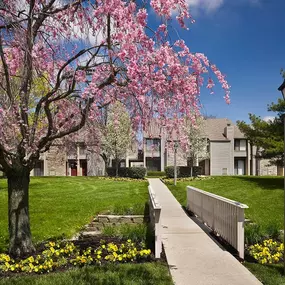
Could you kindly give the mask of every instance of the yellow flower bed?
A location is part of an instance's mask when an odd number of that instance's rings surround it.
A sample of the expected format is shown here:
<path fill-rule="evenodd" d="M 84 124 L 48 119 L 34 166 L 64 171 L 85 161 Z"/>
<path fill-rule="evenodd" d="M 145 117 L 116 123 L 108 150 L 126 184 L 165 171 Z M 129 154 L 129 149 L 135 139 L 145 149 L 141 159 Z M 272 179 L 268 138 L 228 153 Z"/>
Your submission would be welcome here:
<path fill-rule="evenodd" d="M 177 181 L 182 182 L 195 181 L 202 180 L 213 179 L 209 176 L 198 176 L 196 177 L 185 177 L 177 178 Z M 169 184 L 173 183 L 174 179 L 175 178 L 162 178 L 163 182 L 167 184 Z"/>
<path fill-rule="evenodd" d="M 50 242 L 45 245 L 45 250 L 41 252 L 41 254 L 35 256 L 31 256 L 25 259 L 16 261 L 6 254 L 0 254 L 0 272 L 16 272 L 37 273 L 41 273 L 53 271 L 57 268 L 70 265 L 75 266 L 82 266 L 92 264 L 100 264 L 103 262 L 118 262 L 122 263 L 148 259 L 151 253 L 150 249 L 146 249 L 144 244 L 135 245 L 130 239 L 126 242 L 119 245 L 112 243 L 105 244 L 103 241 L 98 248 L 93 249 L 90 247 L 85 250 L 81 251 L 74 244 L 70 242 L 63 244 L 62 243 Z"/>
<path fill-rule="evenodd" d="M 99 176 L 98 178 L 99 180 L 114 181 L 118 181 L 133 182 L 131 181 L 140 182 L 146 182 L 146 179 L 137 179 L 126 177 L 117 177 Z"/>
<path fill-rule="evenodd" d="M 284 252 L 284 244 L 280 242 L 276 241 L 271 240 L 273 239 L 267 239 L 269 240 L 264 240 L 262 243 L 253 245 L 249 247 L 249 254 L 253 257 L 259 262 L 257 263 L 266 264 L 271 264 L 278 263 L 283 260 Z"/>

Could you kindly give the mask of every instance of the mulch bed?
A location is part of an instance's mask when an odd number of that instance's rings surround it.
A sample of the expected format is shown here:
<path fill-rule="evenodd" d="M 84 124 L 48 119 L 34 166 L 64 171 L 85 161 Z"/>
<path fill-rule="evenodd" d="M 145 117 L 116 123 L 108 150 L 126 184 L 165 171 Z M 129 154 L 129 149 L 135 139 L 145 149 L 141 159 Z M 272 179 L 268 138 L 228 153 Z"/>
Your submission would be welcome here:
<path fill-rule="evenodd" d="M 72 241 L 74 245 L 80 249 L 80 251 L 86 250 L 89 246 L 93 249 L 98 248 L 104 240 L 104 244 L 113 243 L 119 245 L 126 242 L 128 240 L 117 237 L 112 237 L 101 235 L 97 235 L 99 236 L 95 236 Z M 15 272 L 0 272 L 0 278 L 7 278 L 19 276 L 30 276 L 35 275 L 50 274 L 47 272 L 42 273 L 38 273 L 30 272 L 32 273 L 22 272 L 17 273 Z M 63 272 L 69 269 L 74 268 L 80 268 L 80 266 L 74 266 L 71 264 L 67 264 L 62 267 L 55 268 L 52 272 Z M 49 241 L 47 241 L 36 245 L 36 252 L 32 255 L 35 256 L 42 253 L 42 251 L 46 249 L 45 244 Z M 152 253 L 151 256 L 146 260 L 137 260 L 128 263 L 138 263 L 153 262 L 157 262 Z M 163 250 L 162 257 L 160 260 L 166 262 L 166 258 Z M 102 260 L 102 265 L 109 263 L 109 262 Z M 139 244 L 139 242 L 135 242 L 135 244 Z M 111 264 L 117 264 L 115 262 Z M 87 266 L 89 265 L 84 265 Z M 95 266 L 97 265 L 92 265 Z"/>

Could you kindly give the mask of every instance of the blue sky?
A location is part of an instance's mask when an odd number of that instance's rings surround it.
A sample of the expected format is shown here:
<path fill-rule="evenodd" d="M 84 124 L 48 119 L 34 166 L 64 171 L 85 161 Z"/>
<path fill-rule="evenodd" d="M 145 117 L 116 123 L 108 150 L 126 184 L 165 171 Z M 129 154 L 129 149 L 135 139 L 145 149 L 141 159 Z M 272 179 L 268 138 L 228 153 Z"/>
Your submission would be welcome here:
<path fill-rule="evenodd" d="M 231 104 L 227 105 L 223 99 L 223 91 L 219 88 L 215 87 L 215 94 L 211 95 L 206 89 L 202 91 L 201 98 L 204 114 L 220 117 L 226 117 L 234 121 L 239 120 L 248 120 L 248 113 L 258 114 L 262 117 L 271 116 L 275 114 L 267 112 L 267 104 L 278 99 L 281 95 L 277 89 L 283 80 L 279 74 L 281 67 L 285 68 L 285 0 L 187 0 L 190 4 L 190 13 L 192 8 L 192 14 L 197 23 L 190 25 L 190 31 L 182 30 L 177 26 L 180 37 L 184 39 L 192 52 L 201 52 L 206 54 L 211 62 L 215 63 L 222 72 L 226 74 L 231 87 Z"/>

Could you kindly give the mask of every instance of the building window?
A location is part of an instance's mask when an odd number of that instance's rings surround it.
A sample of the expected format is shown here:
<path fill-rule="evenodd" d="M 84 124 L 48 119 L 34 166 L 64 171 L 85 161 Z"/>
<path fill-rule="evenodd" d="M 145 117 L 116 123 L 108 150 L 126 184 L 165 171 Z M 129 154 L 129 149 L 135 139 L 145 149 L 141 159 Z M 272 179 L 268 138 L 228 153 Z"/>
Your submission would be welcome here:
<path fill-rule="evenodd" d="M 245 175 L 245 160 L 243 159 L 235 159 L 234 164 L 234 174 L 237 175 Z"/>
<path fill-rule="evenodd" d="M 39 160 L 35 165 L 34 170 L 34 176 L 44 176 L 44 164 L 43 160 Z"/>
<path fill-rule="evenodd" d="M 160 157 L 156 157 L 152 158 L 147 157 L 146 160 L 146 167 L 148 171 L 161 171 L 161 161 Z"/>
<path fill-rule="evenodd" d="M 160 139 L 146 139 L 146 150 L 149 151 L 160 151 Z"/>
<path fill-rule="evenodd" d="M 79 147 L 79 155 L 86 155 L 86 146 L 84 144 L 80 144 Z"/>
<path fill-rule="evenodd" d="M 138 160 L 143 160 L 143 151 L 142 150 L 138 150 Z"/>
<path fill-rule="evenodd" d="M 135 161 L 131 161 L 130 163 L 130 167 L 144 167 L 144 163 L 143 162 Z"/>
<path fill-rule="evenodd" d="M 234 150 L 237 151 L 246 151 L 246 140 L 239 139 L 235 139 L 234 142 Z"/>

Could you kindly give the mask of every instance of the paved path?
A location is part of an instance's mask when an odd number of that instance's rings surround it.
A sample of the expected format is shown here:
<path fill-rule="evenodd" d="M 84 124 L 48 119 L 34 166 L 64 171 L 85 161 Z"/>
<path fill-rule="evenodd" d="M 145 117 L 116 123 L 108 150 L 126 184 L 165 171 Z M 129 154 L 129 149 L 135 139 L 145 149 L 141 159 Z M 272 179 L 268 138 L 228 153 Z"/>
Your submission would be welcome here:
<path fill-rule="evenodd" d="M 162 208 L 161 216 L 162 220 L 162 239 L 167 259 L 175 285 L 260 285 L 261 283 L 240 263 L 228 252 L 220 247 L 185 213 L 181 206 L 169 190 L 159 179 L 148 179 L 155 193 L 156 197 Z"/>

